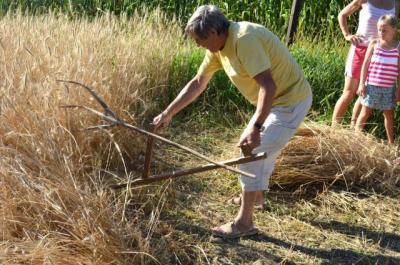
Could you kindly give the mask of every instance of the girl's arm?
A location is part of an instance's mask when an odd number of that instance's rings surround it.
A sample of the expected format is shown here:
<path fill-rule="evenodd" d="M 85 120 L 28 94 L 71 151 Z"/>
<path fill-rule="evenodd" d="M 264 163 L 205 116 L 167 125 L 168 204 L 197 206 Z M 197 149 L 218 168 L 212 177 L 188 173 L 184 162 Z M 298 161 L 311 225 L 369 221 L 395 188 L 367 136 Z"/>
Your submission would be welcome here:
<path fill-rule="evenodd" d="M 347 18 L 361 8 L 361 5 L 367 0 L 353 0 L 352 2 L 345 7 L 341 11 L 338 15 L 338 20 L 340 27 L 341 30 L 344 36 L 347 41 L 351 41 L 354 45 L 356 45 L 361 42 L 360 38 L 356 35 L 352 35 L 349 31 L 347 22 Z"/>
<path fill-rule="evenodd" d="M 372 40 L 374 41 L 371 41 L 366 52 L 366 53 L 361 70 L 359 86 L 358 89 L 357 94 L 363 97 L 365 96 L 366 87 L 365 84 L 367 77 L 368 68 L 370 63 L 371 59 L 377 40 Z"/>

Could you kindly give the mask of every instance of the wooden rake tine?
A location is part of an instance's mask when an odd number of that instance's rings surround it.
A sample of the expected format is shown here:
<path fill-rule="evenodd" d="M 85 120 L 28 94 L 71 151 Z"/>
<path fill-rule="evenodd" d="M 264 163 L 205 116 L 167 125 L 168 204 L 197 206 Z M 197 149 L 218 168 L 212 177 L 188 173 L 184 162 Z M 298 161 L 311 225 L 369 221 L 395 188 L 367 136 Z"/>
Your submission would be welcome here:
<path fill-rule="evenodd" d="M 136 131 L 140 133 L 159 140 L 163 142 L 171 145 L 182 150 L 186 151 L 191 154 L 208 162 L 231 171 L 251 178 L 255 178 L 255 175 L 232 167 L 212 160 L 204 155 L 194 150 L 167 139 L 158 135 L 139 128 L 126 122 L 118 117 L 109 107 L 101 97 L 96 94 L 94 90 L 80 83 L 75 81 L 58 80 L 56 81 L 69 83 L 81 86 L 90 92 L 94 97 L 98 101 L 105 111 L 104 114 L 98 111 L 88 107 L 79 105 L 68 105 L 60 106 L 65 108 L 72 107 L 82 108 L 87 110 L 109 122 L 113 124 L 122 126 Z"/>
<path fill-rule="evenodd" d="M 118 116 L 114 113 L 101 97 L 95 93 L 95 91 L 91 88 L 81 83 L 75 81 L 63 80 L 58 79 L 55 81 L 59 82 L 68 83 L 77 85 L 81 86 L 87 90 L 96 100 L 102 107 L 104 110 L 105 115 L 109 115 L 116 119 L 117 120 L 119 120 Z"/>
<path fill-rule="evenodd" d="M 150 164 L 152 155 L 152 151 L 154 142 L 154 138 L 150 136 L 148 136 L 147 141 L 145 157 L 144 166 L 142 177 L 142 179 L 146 179 L 148 177 L 150 168 Z M 155 130 L 154 125 L 151 125 L 150 132 L 152 132 L 152 134 Z"/>

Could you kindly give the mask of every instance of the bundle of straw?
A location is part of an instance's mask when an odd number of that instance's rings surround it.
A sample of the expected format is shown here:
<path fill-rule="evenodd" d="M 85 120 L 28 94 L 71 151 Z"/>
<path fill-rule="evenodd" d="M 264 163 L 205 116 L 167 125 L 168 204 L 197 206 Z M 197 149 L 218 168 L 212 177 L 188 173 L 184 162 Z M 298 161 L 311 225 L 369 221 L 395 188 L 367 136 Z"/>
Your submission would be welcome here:
<path fill-rule="evenodd" d="M 334 128 L 324 125 L 308 122 L 300 129 L 296 135 L 283 151 L 277 163 L 276 169 L 272 180 L 274 184 L 282 185 L 305 184 L 320 182 L 331 184 L 339 181 L 343 182 L 347 185 L 361 185 L 372 188 L 382 188 L 390 190 L 396 189 L 400 182 L 400 167 L 394 163 L 398 151 L 396 147 L 388 145 L 368 134 L 360 133 L 344 128 Z"/>

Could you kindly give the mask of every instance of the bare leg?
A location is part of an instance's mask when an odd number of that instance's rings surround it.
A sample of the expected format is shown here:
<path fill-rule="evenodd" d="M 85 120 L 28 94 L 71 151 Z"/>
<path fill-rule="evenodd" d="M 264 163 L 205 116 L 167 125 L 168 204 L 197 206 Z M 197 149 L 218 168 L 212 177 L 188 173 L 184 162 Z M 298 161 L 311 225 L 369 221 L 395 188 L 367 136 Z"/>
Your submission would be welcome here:
<path fill-rule="evenodd" d="M 263 205 L 264 203 L 264 196 L 262 191 L 258 191 L 257 193 L 256 191 L 255 205 Z"/>
<path fill-rule="evenodd" d="M 242 191 L 242 203 L 239 211 L 235 219 L 235 222 L 240 230 L 245 230 L 250 228 L 253 227 L 253 211 L 256 197 L 259 195 L 256 195 L 262 193 L 261 191 L 249 192 Z"/>
<path fill-rule="evenodd" d="M 351 122 L 350 126 L 352 127 L 350 128 L 354 128 L 356 124 L 356 122 L 361 111 L 362 107 L 360 97 L 358 97 L 354 105 L 352 115 Z"/>
<path fill-rule="evenodd" d="M 384 119 L 384 123 L 386 131 L 388 142 L 389 144 L 393 144 L 394 142 L 394 120 L 394 109 L 390 109 L 392 110 L 385 110 L 383 111 Z"/>
<path fill-rule="evenodd" d="M 264 195 L 262 191 L 257 191 L 256 193 L 255 202 L 255 206 L 257 206 L 262 208 L 264 204 Z M 229 203 L 235 204 L 240 206 L 242 203 L 242 195 L 241 195 L 237 197 L 234 197 L 228 200 Z"/>
<path fill-rule="evenodd" d="M 363 105 L 359 116 L 356 122 L 355 129 L 357 131 L 362 131 L 364 127 L 366 122 L 371 114 L 373 110 L 371 108 L 364 106 Z"/>
<path fill-rule="evenodd" d="M 348 108 L 356 93 L 358 87 L 359 81 L 358 79 L 355 79 L 351 77 L 346 76 L 345 79 L 345 84 L 343 92 L 341 96 L 337 102 L 335 106 L 332 118 L 332 126 L 335 126 L 341 122 Z"/>
<path fill-rule="evenodd" d="M 229 222 L 225 224 L 218 227 L 215 227 L 212 229 L 213 235 L 226 238 L 235 238 L 248 235 L 252 235 L 258 233 L 258 229 L 254 227 L 253 218 L 254 205 L 257 194 L 261 191 L 246 192 L 242 191 L 242 202 L 238 213 L 234 221 L 235 222 Z"/>

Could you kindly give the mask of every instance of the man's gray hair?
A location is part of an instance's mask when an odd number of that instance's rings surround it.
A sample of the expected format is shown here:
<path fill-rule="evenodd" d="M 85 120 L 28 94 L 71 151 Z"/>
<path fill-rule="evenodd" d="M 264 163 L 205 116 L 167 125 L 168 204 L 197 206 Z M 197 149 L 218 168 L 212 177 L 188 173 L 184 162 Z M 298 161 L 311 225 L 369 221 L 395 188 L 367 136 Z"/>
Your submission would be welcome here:
<path fill-rule="evenodd" d="M 227 32 L 230 24 L 229 21 L 220 10 L 219 8 L 214 5 L 203 5 L 198 7 L 194 13 L 189 20 L 185 28 L 185 34 L 187 35 L 194 34 L 200 38 L 207 38 L 208 34 L 211 29 L 215 29 L 217 32 L 219 34 Z"/>

